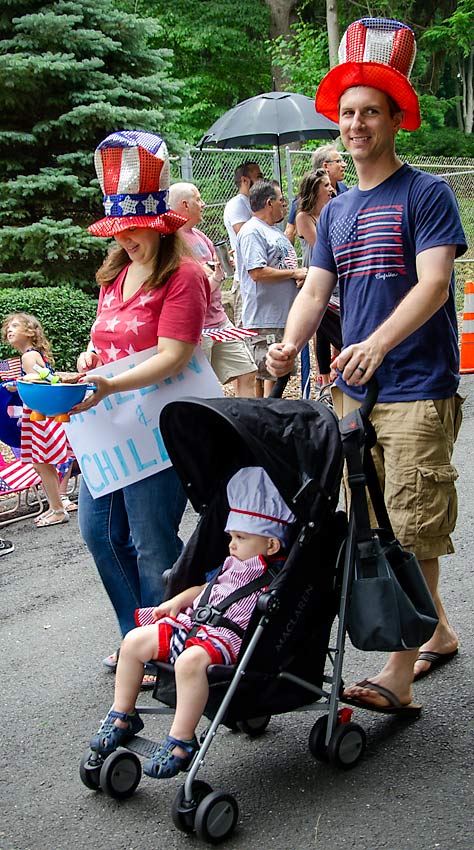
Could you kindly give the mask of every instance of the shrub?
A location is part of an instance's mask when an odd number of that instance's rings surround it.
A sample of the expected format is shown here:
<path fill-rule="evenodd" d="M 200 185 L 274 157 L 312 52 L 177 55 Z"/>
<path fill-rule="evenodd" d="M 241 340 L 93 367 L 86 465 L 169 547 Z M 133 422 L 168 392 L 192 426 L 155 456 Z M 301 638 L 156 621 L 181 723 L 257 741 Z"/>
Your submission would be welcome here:
<path fill-rule="evenodd" d="M 24 289 L 0 289 L 0 326 L 7 314 L 14 312 L 27 312 L 36 316 L 43 326 L 53 352 L 56 368 L 63 370 L 75 370 L 78 353 L 84 350 L 89 340 L 90 329 L 95 319 L 97 302 L 94 298 L 68 286 Z M 1 341 L 0 346 L 0 359 L 19 354 Z"/>

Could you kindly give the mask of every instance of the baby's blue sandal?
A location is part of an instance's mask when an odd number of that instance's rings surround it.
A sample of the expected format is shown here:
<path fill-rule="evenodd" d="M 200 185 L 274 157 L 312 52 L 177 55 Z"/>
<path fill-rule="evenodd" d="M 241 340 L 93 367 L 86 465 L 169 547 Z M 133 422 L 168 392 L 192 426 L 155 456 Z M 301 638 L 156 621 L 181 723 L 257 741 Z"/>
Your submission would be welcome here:
<path fill-rule="evenodd" d="M 138 713 L 122 713 L 114 710 L 110 710 L 95 736 L 91 739 L 90 744 L 91 749 L 103 755 L 107 755 L 116 750 L 119 746 L 124 744 L 145 727 Z M 116 718 L 128 723 L 127 728 L 122 728 L 115 725 Z"/>
<path fill-rule="evenodd" d="M 170 778 L 177 775 L 181 771 L 186 770 L 189 766 L 195 753 L 199 748 L 197 740 L 195 736 L 190 740 L 184 741 L 167 736 L 166 740 L 152 758 L 146 760 L 143 765 L 143 770 L 145 774 L 153 778 Z M 172 754 L 172 750 L 177 746 L 189 753 L 186 757 L 183 757 Z"/>

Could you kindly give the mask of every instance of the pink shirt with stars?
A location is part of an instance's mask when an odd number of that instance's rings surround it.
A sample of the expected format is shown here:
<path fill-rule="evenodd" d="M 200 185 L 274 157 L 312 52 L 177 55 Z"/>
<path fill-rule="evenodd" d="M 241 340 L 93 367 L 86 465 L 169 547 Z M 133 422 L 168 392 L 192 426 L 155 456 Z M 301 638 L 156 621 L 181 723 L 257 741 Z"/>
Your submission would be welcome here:
<path fill-rule="evenodd" d="M 122 301 L 122 285 L 129 267 L 125 267 L 112 284 L 106 287 L 101 287 L 96 320 L 91 328 L 91 340 L 104 365 L 137 352 L 156 346 L 160 337 L 173 339 L 193 344 L 200 342 L 204 319 L 210 298 L 209 282 L 206 275 L 194 260 L 185 258 L 176 272 L 170 276 L 163 286 L 147 291 L 142 287 L 128 300 Z"/>

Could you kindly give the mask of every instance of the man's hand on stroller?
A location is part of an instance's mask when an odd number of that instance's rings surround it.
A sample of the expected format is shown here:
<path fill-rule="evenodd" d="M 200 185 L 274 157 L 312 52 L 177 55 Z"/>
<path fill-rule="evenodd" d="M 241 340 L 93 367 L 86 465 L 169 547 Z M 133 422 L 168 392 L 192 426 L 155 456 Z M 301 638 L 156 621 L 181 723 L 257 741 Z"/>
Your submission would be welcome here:
<path fill-rule="evenodd" d="M 332 362 L 331 366 L 336 369 L 341 373 L 344 380 L 348 385 L 364 385 L 369 381 L 384 358 L 385 352 L 380 351 L 374 339 L 370 337 L 359 343 L 353 344 L 344 349 Z"/>
<path fill-rule="evenodd" d="M 273 343 L 269 348 L 266 357 L 266 364 L 269 372 L 276 377 L 282 377 L 290 372 L 293 368 L 298 352 L 296 346 L 290 343 L 282 343 Z"/>

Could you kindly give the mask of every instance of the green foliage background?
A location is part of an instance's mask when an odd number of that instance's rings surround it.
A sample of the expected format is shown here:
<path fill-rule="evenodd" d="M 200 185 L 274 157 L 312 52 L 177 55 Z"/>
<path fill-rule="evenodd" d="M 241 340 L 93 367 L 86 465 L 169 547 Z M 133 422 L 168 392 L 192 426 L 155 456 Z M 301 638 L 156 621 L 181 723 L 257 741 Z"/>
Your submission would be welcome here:
<path fill-rule="evenodd" d="M 93 152 L 98 142 L 115 129 L 145 129 L 162 134 L 173 154 L 196 142 L 216 119 L 237 102 L 271 88 L 276 68 L 285 77 L 285 88 L 313 96 L 318 82 L 329 68 L 325 0 L 121 0 L 0 0 L 0 166 L 3 178 L 0 187 L 0 289 L 66 286 L 95 294 L 95 275 L 108 243 L 88 234 L 86 225 L 103 215 L 100 192 L 93 168 Z M 419 47 L 412 82 L 421 94 L 423 125 L 419 132 L 399 134 L 398 149 L 406 158 L 422 155 L 474 156 L 473 137 L 456 129 L 462 112 L 459 81 L 473 54 L 474 0 L 439 0 L 435 7 L 422 0 L 380 0 L 373 14 L 402 19 L 414 27 Z M 291 9 L 291 30 L 270 40 L 275 24 L 271 6 Z M 341 35 L 349 22 L 366 11 L 339 1 L 339 21 Z"/>
<path fill-rule="evenodd" d="M 0 322 L 11 312 L 27 312 L 36 316 L 42 324 L 51 346 L 55 362 L 55 367 L 61 370 L 76 371 L 77 354 L 86 349 L 90 336 L 90 329 L 95 319 L 97 303 L 93 297 L 69 286 L 57 286 L 41 288 L 0 290 Z M 0 341 L 0 359 L 7 357 L 18 356 L 18 352 L 2 341 Z"/>

